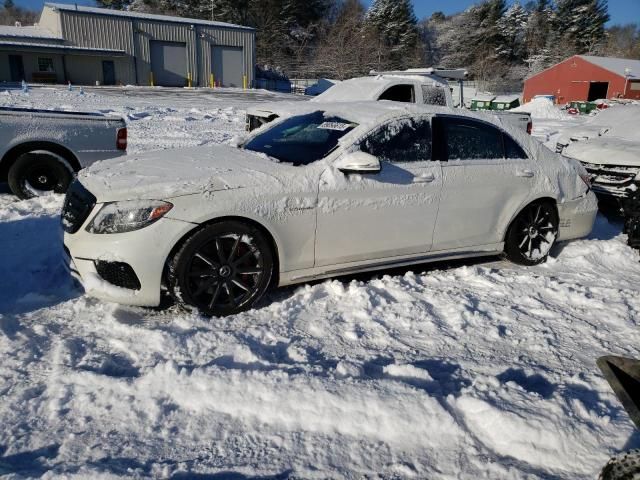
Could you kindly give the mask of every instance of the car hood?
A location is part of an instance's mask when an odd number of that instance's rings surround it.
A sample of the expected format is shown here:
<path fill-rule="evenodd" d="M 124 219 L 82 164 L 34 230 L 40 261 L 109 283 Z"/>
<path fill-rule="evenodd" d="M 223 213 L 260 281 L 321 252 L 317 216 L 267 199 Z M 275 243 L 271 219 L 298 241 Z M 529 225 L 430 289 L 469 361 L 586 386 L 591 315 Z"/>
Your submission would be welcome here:
<path fill-rule="evenodd" d="M 593 138 L 580 142 L 572 143 L 566 147 L 563 153 L 568 156 L 590 164 L 623 166 L 640 167 L 640 142 L 636 142 L 620 138 L 607 136 Z"/>
<path fill-rule="evenodd" d="M 165 199 L 185 195 L 260 186 L 267 186 L 272 183 L 282 183 L 278 178 L 278 171 L 293 168 L 276 162 L 265 155 L 227 146 L 206 146 L 135 154 L 95 163 L 87 169 L 81 171 L 78 177 L 81 183 L 96 196 L 99 202 L 144 199 Z"/>

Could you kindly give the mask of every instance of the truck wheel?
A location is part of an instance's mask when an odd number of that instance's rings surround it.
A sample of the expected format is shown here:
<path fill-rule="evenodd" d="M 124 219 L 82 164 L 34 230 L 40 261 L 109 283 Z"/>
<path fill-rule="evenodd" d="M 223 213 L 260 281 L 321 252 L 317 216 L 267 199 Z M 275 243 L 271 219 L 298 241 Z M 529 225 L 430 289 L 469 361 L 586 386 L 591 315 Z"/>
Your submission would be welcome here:
<path fill-rule="evenodd" d="M 598 479 L 601 480 L 640 480 L 640 449 L 625 452 L 611 458 L 602 470 Z"/>
<path fill-rule="evenodd" d="M 269 285 L 273 274 L 274 262 L 271 246 L 261 231 L 249 225 L 235 221 L 227 221 L 206 226 L 192 235 L 169 261 L 167 277 L 167 287 L 172 297 L 182 306 L 191 306 L 208 316 L 224 316 L 234 314 L 251 308 L 263 296 Z"/>
<path fill-rule="evenodd" d="M 559 220 L 555 207 L 550 202 L 537 202 L 529 205 L 522 211 L 518 215 L 510 226 L 505 239 L 505 256 L 511 261 L 518 264 L 530 266 L 539 264 L 545 261 L 557 237 Z"/>
<path fill-rule="evenodd" d="M 23 154 L 11 166 L 8 173 L 8 179 L 9 187 L 15 195 L 22 199 L 26 199 L 53 193 L 64 194 L 73 179 L 73 171 L 65 159 L 54 153 L 43 151 L 36 151 Z"/>

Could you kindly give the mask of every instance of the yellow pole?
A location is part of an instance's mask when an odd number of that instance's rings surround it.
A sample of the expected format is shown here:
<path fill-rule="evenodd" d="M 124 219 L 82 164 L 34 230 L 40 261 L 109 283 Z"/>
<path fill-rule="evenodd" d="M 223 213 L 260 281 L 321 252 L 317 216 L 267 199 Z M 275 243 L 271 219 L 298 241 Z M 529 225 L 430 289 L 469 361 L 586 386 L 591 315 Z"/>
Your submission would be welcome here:
<path fill-rule="evenodd" d="M 154 87 L 154 78 L 152 70 L 150 73 L 150 86 Z"/>
<path fill-rule="evenodd" d="M 214 78 L 213 73 L 210 73 L 209 83 L 209 87 L 212 88 L 214 88 Z"/>
<path fill-rule="evenodd" d="M 189 70 L 187 77 L 187 85 L 190 89 L 192 86 L 192 82 L 191 73 Z"/>
<path fill-rule="evenodd" d="M 245 75 L 243 75 L 243 89 L 246 90 L 247 88 L 247 76 Z"/>

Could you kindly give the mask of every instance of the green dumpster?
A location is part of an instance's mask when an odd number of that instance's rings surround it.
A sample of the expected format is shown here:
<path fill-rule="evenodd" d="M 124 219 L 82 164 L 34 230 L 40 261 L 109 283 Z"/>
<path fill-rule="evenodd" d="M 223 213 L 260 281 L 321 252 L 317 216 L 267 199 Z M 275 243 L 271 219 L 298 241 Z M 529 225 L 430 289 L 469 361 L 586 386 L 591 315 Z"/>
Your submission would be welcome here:
<path fill-rule="evenodd" d="M 491 103 L 491 110 L 508 110 L 520 106 L 519 96 L 515 95 L 506 95 L 502 96 L 497 96 Z"/>
<path fill-rule="evenodd" d="M 489 95 L 478 95 L 473 97 L 471 101 L 471 110 L 491 110 L 491 103 L 495 98 L 495 96 Z"/>
<path fill-rule="evenodd" d="M 597 109 L 597 104 L 593 102 L 583 101 L 570 101 L 570 107 L 576 109 L 582 114 L 588 114 Z"/>

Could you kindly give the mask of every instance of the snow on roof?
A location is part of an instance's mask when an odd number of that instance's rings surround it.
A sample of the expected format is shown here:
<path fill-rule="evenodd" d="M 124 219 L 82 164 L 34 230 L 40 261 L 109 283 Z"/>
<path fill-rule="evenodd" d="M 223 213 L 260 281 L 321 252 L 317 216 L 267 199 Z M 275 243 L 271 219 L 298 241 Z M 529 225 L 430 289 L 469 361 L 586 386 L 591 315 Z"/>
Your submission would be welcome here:
<path fill-rule="evenodd" d="M 579 57 L 588 62 L 617 74 L 623 77 L 627 75 L 634 78 L 640 78 L 640 60 L 636 60 L 608 57 L 602 57 L 583 55 L 579 55 Z"/>
<path fill-rule="evenodd" d="M 46 29 L 34 26 L 27 26 L 21 27 L 0 25 L 0 37 L 16 37 L 29 38 L 52 39 L 62 40 L 63 39 Z"/>
<path fill-rule="evenodd" d="M 209 21 L 198 19 L 178 17 L 165 15 L 151 14 L 142 12 L 113 10 L 105 8 L 99 8 L 82 6 L 75 4 L 66 4 L 46 2 L 45 6 L 64 11 L 70 11 L 93 14 L 117 16 L 168 22 L 193 24 L 222 27 L 249 30 L 253 31 L 254 29 L 250 27 L 242 26 L 223 22 Z"/>
<path fill-rule="evenodd" d="M 49 49 L 82 53 L 83 52 L 88 53 L 92 52 L 112 54 L 118 56 L 123 55 L 127 52 L 120 50 L 97 48 L 81 47 L 51 44 L 25 42 L 5 41 L 0 41 L 0 47 L 28 48 Z"/>

